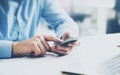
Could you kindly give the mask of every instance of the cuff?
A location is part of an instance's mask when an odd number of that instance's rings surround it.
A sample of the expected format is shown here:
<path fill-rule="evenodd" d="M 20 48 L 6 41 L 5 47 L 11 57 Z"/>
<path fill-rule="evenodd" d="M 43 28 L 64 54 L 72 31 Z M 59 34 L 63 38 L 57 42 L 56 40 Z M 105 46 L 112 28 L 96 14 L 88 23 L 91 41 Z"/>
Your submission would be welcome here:
<path fill-rule="evenodd" d="M 12 41 L 0 41 L 0 58 L 10 58 L 12 53 Z"/>

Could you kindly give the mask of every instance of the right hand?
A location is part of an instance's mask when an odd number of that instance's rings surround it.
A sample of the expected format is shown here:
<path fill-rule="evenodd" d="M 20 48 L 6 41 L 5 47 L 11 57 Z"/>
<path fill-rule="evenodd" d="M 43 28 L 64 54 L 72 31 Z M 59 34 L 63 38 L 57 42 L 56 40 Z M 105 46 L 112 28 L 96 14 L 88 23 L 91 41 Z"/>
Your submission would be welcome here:
<path fill-rule="evenodd" d="M 45 54 L 45 53 L 51 49 L 51 48 L 47 41 L 60 42 L 61 42 L 61 40 L 55 37 L 46 35 L 39 35 L 37 36 L 36 36 L 32 38 L 22 41 L 17 42 L 13 42 L 13 56 L 19 55 L 22 56 L 29 54 L 31 54 L 32 52 L 33 56 L 37 56 Z"/>

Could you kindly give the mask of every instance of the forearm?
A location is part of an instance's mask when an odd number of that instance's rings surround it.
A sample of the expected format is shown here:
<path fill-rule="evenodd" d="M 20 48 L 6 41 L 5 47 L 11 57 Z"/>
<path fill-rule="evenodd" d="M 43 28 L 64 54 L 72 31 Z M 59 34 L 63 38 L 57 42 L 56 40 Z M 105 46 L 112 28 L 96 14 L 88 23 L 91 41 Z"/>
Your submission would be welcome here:
<path fill-rule="evenodd" d="M 12 41 L 0 40 L 0 58 L 10 58 L 12 53 Z"/>
<path fill-rule="evenodd" d="M 57 37 L 60 37 L 64 32 L 68 32 L 72 35 L 70 36 L 78 36 L 79 34 L 79 29 L 77 24 L 72 20 L 67 20 L 69 21 L 66 21 L 61 24 L 57 26 L 55 30 L 57 34 Z"/>
<path fill-rule="evenodd" d="M 44 10 L 43 13 L 42 17 L 49 23 L 50 23 L 51 27 L 54 28 L 56 33 L 57 33 L 57 37 L 59 37 L 65 32 L 70 32 L 71 35 L 75 36 L 79 35 L 77 34 L 79 33 L 77 24 L 73 21 L 61 6 L 57 0 L 45 0 Z"/>

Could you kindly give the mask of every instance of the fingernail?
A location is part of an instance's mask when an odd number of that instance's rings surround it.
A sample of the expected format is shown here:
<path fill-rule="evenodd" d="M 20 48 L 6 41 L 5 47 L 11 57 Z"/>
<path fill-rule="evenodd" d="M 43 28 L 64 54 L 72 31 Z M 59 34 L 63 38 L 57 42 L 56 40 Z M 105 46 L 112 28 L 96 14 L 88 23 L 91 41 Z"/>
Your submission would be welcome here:
<path fill-rule="evenodd" d="M 68 46 L 74 46 L 72 44 L 68 44 Z"/>
<path fill-rule="evenodd" d="M 61 49 L 61 47 L 58 47 L 58 49 Z"/>
<path fill-rule="evenodd" d="M 63 42 L 62 38 L 61 40 L 60 38 L 60 42 Z"/>

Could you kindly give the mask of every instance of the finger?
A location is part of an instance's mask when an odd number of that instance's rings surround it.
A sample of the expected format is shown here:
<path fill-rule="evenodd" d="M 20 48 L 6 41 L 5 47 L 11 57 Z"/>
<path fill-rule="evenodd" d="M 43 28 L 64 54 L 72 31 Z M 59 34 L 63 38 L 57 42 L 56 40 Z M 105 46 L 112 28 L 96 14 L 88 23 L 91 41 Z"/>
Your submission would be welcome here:
<path fill-rule="evenodd" d="M 47 51 L 51 50 L 50 49 L 50 46 L 47 42 L 43 36 L 38 36 L 38 37 L 41 41 L 41 42 Z"/>
<path fill-rule="evenodd" d="M 65 40 L 69 38 L 70 36 L 71 38 L 71 36 L 69 32 L 65 32 L 62 36 L 62 39 Z"/>
<path fill-rule="evenodd" d="M 57 48 L 57 49 L 67 51 L 71 51 L 72 49 L 72 47 L 70 46 L 62 46 L 58 45 Z"/>
<path fill-rule="evenodd" d="M 35 40 L 33 43 L 33 48 L 34 54 L 32 55 L 37 56 L 41 54 L 41 51 L 37 45 L 37 42 Z"/>
<path fill-rule="evenodd" d="M 36 39 L 37 44 L 39 48 L 41 51 L 41 53 L 42 55 L 46 53 L 48 51 L 46 49 L 41 42 L 40 39 Z"/>
<path fill-rule="evenodd" d="M 52 36 L 44 35 L 45 40 L 48 41 L 61 42 L 62 42 L 62 40 L 56 37 Z"/>
<path fill-rule="evenodd" d="M 76 42 L 68 44 L 68 46 L 72 46 L 70 47 L 76 46 L 80 46 L 80 42 Z"/>
<path fill-rule="evenodd" d="M 67 52 L 63 50 L 60 50 L 56 48 L 52 47 L 51 50 L 52 52 L 58 54 L 63 55 L 67 55 Z"/>

